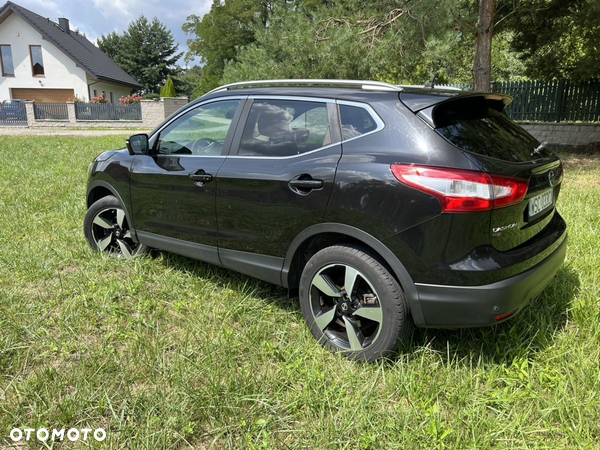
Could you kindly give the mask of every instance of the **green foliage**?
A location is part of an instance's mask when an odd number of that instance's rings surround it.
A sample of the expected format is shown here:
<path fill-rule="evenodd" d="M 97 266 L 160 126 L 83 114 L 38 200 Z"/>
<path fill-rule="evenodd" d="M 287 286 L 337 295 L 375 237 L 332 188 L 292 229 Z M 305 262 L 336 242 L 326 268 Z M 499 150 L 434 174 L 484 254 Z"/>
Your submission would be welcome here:
<path fill-rule="evenodd" d="M 507 26 L 514 30 L 514 47 L 521 52 L 528 76 L 537 79 L 560 79 L 587 80 L 591 78 L 600 78 L 600 6 L 600 2 L 596 0 L 529 0 L 524 2 L 507 21 Z"/>
<path fill-rule="evenodd" d="M 189 15 L 182 28 L 188 35 L 193 36 L 187 41 L 189 50 L 185 58 L 190 60 L 198 55 L 203 65 L 202 76 L 192 96 L 198 96 L 221 84 L 224 68 L 228 62 L 237 61 L 239 52 L 256 40 L 256 33 L 272 26 L 272 15 L 274 9 L 279 8 L 294 16 L 302 16 L 307 20 L 306 14 L 331 2 L 327 0 L 229 0 L 225 1 L 214 0 L 210 12 L 202 17 L 195 15 Z"/>
<path fill-rule="evenodd" d="M 188 40 L 189 51 L 186 57 L 189 61 L 195 56 L 200 56 L 203 66 L 203 75 L 197 88 L 199 92 L 205 92 L 217 86 L 220 81 L 226 61 L 234 59 L 238 47 L 242 47 L 254 41 L 254 33 L 251 26 L 258 20 L 264 28 L 266 22 L 268 1 L 232 0 L 224 2 L 214 0 L 210 12 L 204 16 L 190 15 L 182 27 L 185 32 L 197 38 Z"/>
<path fill-rule="evenodd" d="M 158 92 L 161 86 L 165 83 L 168 76 L 177 74 L 180 70 L 175 64 L 182 54 L 177 52 L 179 46 L 175 43 L 172 33 L 155 17 L 150 21 L 143 15 L 136 20 L 131 22 L 127 30 L 121 35 L 114 32 L 110 33 L 106 36 L 102 35 L 98 40 L 98 47 L 109 56 L 127 72 L 135 78 L 143 87 L 143 92 Z"/>
<path fill-rule="evenodd" d="M 203 70 L 202 66 L 193 66 L 193 67 L 182 69 L 180 73 L 174 79 L 175 87 L 178 95 L 188 97 L 189 99 L 193 99 L 197 97 L 196 90 L 200 83 L 202 78 Z"/>
<path fill-rule="evenodd" d="M 169 76 L 164 86 L 161 88 L 160 93 L 160 97 L 175 97 L 176 95 L 175 86 L 173 81 L 171 77 Z"/>
<path fill-rule="evenodd" d="M 477 2 L 458 0 L 438 2 L 420 2 L 401 0 L 373 0 L 366 8 L 363 0 L 347 0 L 343 2 L 314 1 L 284 1 L 214 0 L 210 13 L 201 18 L 191 15 L 183 29 L 191 35 L 189 56 L 199 56 L 205 65 L 194 95 L 201 94 L 221 83 L 252 79 L 281 78 L 367 78 L 397 83 L 420 84 L 428 83 L 437 75 L 437 83 L 471 83 L 478 9 Z M 492 58 L 492 79 L 496 81 L 518 81 L 528 76 L 545 78 L 568 77 L 585 79 L 599 74 L 600 3 L 592 0 L 498 0 Z"/>
<path fill-rule="evenodd" d="M 472 81 L 471 71 L 474 47 L 474 25 L 477 11 L 459 1 L 414 3 L 407 6 L 405 2 L 385 0 L 373 2 L 368 10 L 363 7 L 362 2 L 354 0 L 336 6 L 324 5 L 312 10 L 311 17 L 288 6 L 273 6 L 268 27 L 254 26 L 255 42 L 239 49 L 236 58 L 229 61 L 224 72 L 223 82 L 230 82 L 248 79 L 283 78 L 342 78 L 383 80 L 395 83 L 418 84 L 429 83 L 437 74 L 437 83 L 467 83 Z M 492 63 L 497 67 L 499 80 L 518 77 L 523 68 L 509 44 L 513 35 L 504 32 L 493 41 L 496 49 Z"/>
<path fill-rule="evenodd" d="M 146 94 L 142 97 L 146 100 L 150 100 L 159 99 L 160 97 L 160 95 L 156 93 L 149 93 L 147 94 Z"/>

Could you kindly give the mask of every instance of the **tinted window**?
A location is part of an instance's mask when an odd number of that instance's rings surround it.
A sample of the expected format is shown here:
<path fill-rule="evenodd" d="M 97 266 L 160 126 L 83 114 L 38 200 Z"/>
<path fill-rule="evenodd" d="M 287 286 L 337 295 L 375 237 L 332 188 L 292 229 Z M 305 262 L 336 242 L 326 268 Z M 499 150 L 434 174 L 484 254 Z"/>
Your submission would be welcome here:
<path fill-rule="evenodd" d="M 239 105 L 239 100 L 230 100 L 219 102 L 211 103 L 192 110 L 173 122 L 161 132 L 156 147 L 158 154 L 220 155 L 229 131 L 233 117 Z"/>
<path fill-rule="evenodd" d="M 340 118 L 342 126 L 342 139 L 347 140 L 375 130 L 378 127 L 375 121 L 368 111 L 363 108 L 345 105 L 339 105 L 340 114 Z"/>
<path fill-rule="evenodd" d="M 253 102 L 243 133 L 242 140 L 238 154 L 248 156 L 269 156 L 276 157 L 296 155 L 320 148 L 331 143 L 327 107 L 326 103 L 313 102 L 278 100 L 259 100 Z"/>
<path fill-rule="evenodd" d="M 2 45 L 0 48 L 0 62 L 3 76 L 14 76 L 14 67 L 13 63 L 11 47 L 8 45 Z"/>
<path fill-rule="evenodd" d="M 434 121 L 438 132 L 448 140 L 462 150 L 507 161 L 522 162 L 549 156 L 549 152 L 541 147 L 539 142 L 522 128 L 512 121 L 502 112 L 504 106 L 501 102 L 488 100 L 482 97 L 476 97 L 457 100 L 438 106 L 434 112 Z"/>
<path fill-rule="evenodd" d="M 32 67 L 33 75 L 40 76 L 45 74 L 42 54 L 42 50 L 41 46 L 30 46 L 31 61 Z"/>

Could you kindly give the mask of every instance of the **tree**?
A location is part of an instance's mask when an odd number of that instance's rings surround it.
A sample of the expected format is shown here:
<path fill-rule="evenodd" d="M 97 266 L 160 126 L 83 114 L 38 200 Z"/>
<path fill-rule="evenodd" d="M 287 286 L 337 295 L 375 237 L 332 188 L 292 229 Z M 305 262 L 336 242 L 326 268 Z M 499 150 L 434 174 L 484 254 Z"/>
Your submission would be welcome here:
<path fill-rule="evenodd" d="M 492 57 L 492 41 L 494 33 L 494 20 L 496 8 L 496 0 L 480 0 L 479 5 L 479 14 L 475 39 L 476 43 L 473 70 L 473 87 L 475 91 L 487 91 L 491 90 L 491 73 L 492 67 L 491 63 Z"/>
<path fill-rule="evenodd" d="M 178 46 L 175 42 L 172 33 L 155 17 L 151 22 L 142 14 L 138 19 L 130 23 L 127 30 L 121 35 L 113 32 L 106 36 L 102 35 L 98 40 L 98 47 L 109 56 L 127 72 L 135 78 L 142 86 L 145 93 L 152 92 L 158 93 L 160 88 L 166 81 L 168 76 L 178 74 L 180 69 L 176 67 L 176 63 L 183 53 L 178 53 Z"/>
<path fill-rule="evenodd" d="M 195 56 L 199 56 L 203 66 L 203 76 L 198 87 L 199 92 L 205 92 L 219 85 L 226 62 L 236 58 L 237 49 L 249 44 L 254 41 L 254 33 L 251 26 L 258 20 L 266 24 L 267 10 L 270 2 L 265 1 L 237 0 L 230 0 L 223 2 L 219 0 L 214 0 L 210 12 L 202 17 L 195 15 L 189 15 L 182 28 L 187 34 L 195 36 L 187 41 L 189 50 L 186 59 L 190 60 Z"/>
<path fill-rule="evenodd" d="M 190 99 L 197 98 L 195 92 L 200 84 L 202 77 L 203 69 L 200 65 L 182 69 L 180 74 L 173 78 L 176 90 L 178 95 L 187 97 Z"/>
<path fill-rule="evenodd" d="M 187 23 L 184 29 L 196 36 L 189 40 L 193 55 L 200 56 L 205 65 L 197 95 L 224 82 L 272 78 L 341 78 L 372 79 L 401 84 L 429 84 L 435 76 L 437 84 L 474 82 L 477 90 L 489 90 L 491 80 L 502 81 L 519 80 L 526 76 L 554 77 L 567 75 L 581 77 L 598 76 L 600 69 L 600 2 L 592 0 L 481 0 L 477 2 L 462 0 L 427 1 L 417 0 L 371 0 L 366 8 L 364 0 L 348 0 L 333 2 L 322 0 L 274 0 L 269 2 L 242 0 L 215 0 L 209 15 Z"/>
<path fill-rule="evenodd" d="M 202 17 L 195 15 L 189 15 L 182 28 L 190 37 L 187 42 L 189 50 L 186 56 L 188 62 L 198 55 L 203 66 L 203 75 L 194 95 L 199 95 L 219 85 L 222 79 L 225 67 L 229 63 L 238 61 L 238 56 L 243 49 L 256 41 L 256 34 L 272 25 L 272 16 L 275 9 L 286 11 L 292 15 L 310 15 L 310 12 L 323 6 L 333 4 L 332 0 L 213 0 L 210 12 Z"/>
<path fill-rule="evenodd" d="M 119 35 L 117 32 L 113 31 L 107 35 L 102 35 L 98 40 L 98 47 L 108 56 L 116 62 L 119 54 L 119 49 L 122 44 L 123 36 Z"/>
<path fill-rule="evenodd" d="M 165 84 L 161 89 L 160 92 L 160 96 L 163 97 L 175 97 L 176 95 L 175 86 L 172 78 L 169 76 Z"/>
<path fill-rule="evenodd" d="M 376 0 L 369 3 L 369 9 L 364 8 L 364 1 L 349 0 L 334 5 L 326 4 L 303 10 L 277 4 L 272 10 L 268 27 L 254 27 L 255 42 L 238 49 L 235 59 L 228 60 L 222 81 L 227 82 L 257 78 L 363 78 L 410 84 L 427 84 L 436 76 L 437 83 L 454 82 L 471 83 L 475 40 L 476 9 L 461 0 L 450 0 L 442 2 L 426 2 L 399 0 Z M 496 40 L 498 52 L 493 61 L 502 67 L 502 77 L 511 77 L 511 70 L 522 70 L 507 44 L 511 37 L 508 33 Z"/>
<path fill-rule="evenodd" d="M 587 80 L 591 78 L 600 78 L 600 9 L 600 3 L 596 0 L 527 0 L 521 2 L 506 15 L 505 26 L 513 31 L 514 35 L 513 47 L 520 52 L 528 76 L 537 79 L 564 79 Z"/>

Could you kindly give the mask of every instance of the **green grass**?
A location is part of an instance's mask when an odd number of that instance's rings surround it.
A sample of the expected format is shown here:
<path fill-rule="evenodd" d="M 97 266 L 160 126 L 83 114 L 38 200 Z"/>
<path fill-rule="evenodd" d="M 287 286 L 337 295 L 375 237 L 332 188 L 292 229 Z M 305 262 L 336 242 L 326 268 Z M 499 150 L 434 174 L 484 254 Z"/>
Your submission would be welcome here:
<path fill-rule="evenodd" d="M 455 331 L 417 330 L 413 345 L 393 360 L 370 365 L 350 362 L 322 350 L 307 330 L 295 300 L 286 299 L 286 291 L 244 276 L 166 253 L 124 261 L 90 252 L 82 234 L 87 165 L 101 150 L 122 147 L 123 137 L 93 138 L 65 137 L 0 137 L 0 447 L 12 444 L 8 437 L 11 428 L 105 428 L 109 435 L 102 448 L 304 448 L 308 449 L 535 448 L 599 448 L 600 437 L 600 157 L 567 158 L 567 172 L 558 206 L 571 228 L 567 262 L 556 279 L 534 303 L 513 320 L 496 327 Z M 99 444 L 66 442 L 53 447 L 78 448 Z"/>

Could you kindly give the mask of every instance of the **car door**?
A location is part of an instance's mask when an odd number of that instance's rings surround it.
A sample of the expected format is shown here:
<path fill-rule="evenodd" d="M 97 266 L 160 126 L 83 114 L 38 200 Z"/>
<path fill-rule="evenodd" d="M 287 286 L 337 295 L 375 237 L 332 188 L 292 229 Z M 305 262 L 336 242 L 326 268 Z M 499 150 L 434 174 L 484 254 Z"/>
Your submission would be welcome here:
<path fill-rule="evenodd" d="M 291 242 L 305 228 L 322 222 L 334 181 L 337 164 L 341 156 L 340 134 L 337 118 L 335 102 L 322 99 L 250 97 L 236 134 L 231 156 L 224 161 L 217 175 L 217 219 L 219 231 L 219 253 L 224 266 L 276 283 L 280 283 L 280 272 L 284 257 Z"/>
<path fill-rule="evenodd" d="M 215 247 L 207 250 L 203 259 L 218 263 L 217 244 L 217 226 L 215 209 L 216 175 L 228 154 L 243 98 L 229 98 L 224 100 L 206 102 L 181 114 L 155 134 L 150 141 L 151 155 L 135 155 L 131 169 L 131 194 L 135 227 L 141 241 L 149 245 L 185 254 L 199 251 L 198 245 Z"/>

